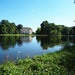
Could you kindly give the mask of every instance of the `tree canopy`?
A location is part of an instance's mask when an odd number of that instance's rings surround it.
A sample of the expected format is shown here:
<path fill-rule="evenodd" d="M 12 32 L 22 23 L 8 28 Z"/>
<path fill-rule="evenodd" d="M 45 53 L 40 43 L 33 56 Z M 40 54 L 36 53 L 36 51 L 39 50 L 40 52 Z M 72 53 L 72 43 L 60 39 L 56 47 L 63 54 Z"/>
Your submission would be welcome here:
<path fill-rule="evenodd" d="M 40 34 L 43 35 L 41 34 L 46 35 L 75 35 L 75 26 L 73 27 L 69 27 L 62 25 L 57 25 L 53 23 L 49 23 L 48 21 L 43 21 L 40 26 L 41 27 L 36 30 L 36 34 Z"/>
<path fill-rule="evenodd" d="M 0 23 L 0 34 L 15 34 L 19 33 L 19 31 L 15 23 L 12 22 L 11 24 L 8 20 L 2 20 Z"/>
<path fill-rule="evenodd" d="M 20 34 L 20 29 L 24 26 L 22 24 L 18 24 L 17 27 L 19 31 Z"/>

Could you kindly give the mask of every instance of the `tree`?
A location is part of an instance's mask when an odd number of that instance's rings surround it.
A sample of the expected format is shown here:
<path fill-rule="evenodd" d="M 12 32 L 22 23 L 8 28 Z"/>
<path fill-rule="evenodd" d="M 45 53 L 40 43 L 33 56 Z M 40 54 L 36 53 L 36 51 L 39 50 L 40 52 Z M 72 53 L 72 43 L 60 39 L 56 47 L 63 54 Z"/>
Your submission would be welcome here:
<path fill-rule="evenodd" d="M 60 25 L 56 25 L 57 35 L 61 35 L 61 33 L 62 27 Z"/>
<path fill-rule="evenodd" d="M 50 23 L 47 21 L 43 21 L 41 24 L 41 29 L 40 27 L 41 31 L 41 34 L 48 35 L 61 35 L 61 33 L 62 27 L 54 24 L 55 23 Z M 37 29 L 37 33 L 38 31 L 39 32 L 39 29 Z M 39 34 L 39 33 L 38 33 L 38 34 Z"/>
<path fill-rule="evenodd" d="M 74 27 L 73 25 L 72 30 L 73 35 L 75 35 L 75 25 Z"/>
<path fill-rule="evenodd" d="M 1 33 L 4 34 L 8 34 L 7 29 L 5 24 L 3 24 L 1 28 Z"/>
<path fill-rule="evenodd" d="M 41 34 L 41 28 L 39 28 L 36 30 L 36 34 Z"/>
<path fill-rule="evenodd" d="M 17 29 L 15 22 L 14 24 L 13 22 L 11 23 L 7 20 L 2 20 L 0 23 L 0 34 L 12 34 L 19 33 L 18 27 Z"/>
<path fill-rule="evenodd" d="M 18 24 L 17 27 L 19 29 L 19 33 L 20 33 L 20 29 L 24 26 L 22 24 Z"/>
<path fill-rule="evenodd" d="M 41 34 L 47 34 L 48 30 L 47 30 L 49 22 L 48 24 L 48 21 L 43 21 L 41 24 Z"/>
<path fill-rule="evenodd" d="M 7 20 L 2 20 L 0 23 L 0 33 L 4 34 L 8 34 L 9 32 L 10 22 Z"/>
<path fill-rule="evenodd" d="M 16 23 L 10 23 L 10 27 L 11 25 L 10 30 L 10 34 L 12 34 L 19 33 L 18 29 L 15 24 Z"/>
<path fill-rule="evenodd" d="M 69 35 L 69 28 L 67 27 L 63 27 L 62 30 L 62 35 Z"/>
<path fill-rule="evenodd" d="M 18 24 L 17 27 L 19 29 L 20 29 L 24 26 L 22 24 Z"/>
<path fill-rule="evenodd" d="M 2 24 L 9 25 L 10 24 L 8 20 L 3 20 L 0 22 L 1 26 Z"/>

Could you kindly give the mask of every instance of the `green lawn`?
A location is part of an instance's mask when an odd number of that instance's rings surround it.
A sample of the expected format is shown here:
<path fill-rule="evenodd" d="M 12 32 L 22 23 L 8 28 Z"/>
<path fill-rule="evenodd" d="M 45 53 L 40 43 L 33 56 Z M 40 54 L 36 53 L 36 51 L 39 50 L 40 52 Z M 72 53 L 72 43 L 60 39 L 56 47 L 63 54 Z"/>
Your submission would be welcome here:
<path fill-rule="evenodd" d="M 0 66 L 0 75 L 75 75 L 75 46 L 70 46 L 72 47 L 67 46 L 69 47 L 66 47 L 62 50 L 58 52 L 45 54 L 41 56 L 36 56 L 32 58 L 33 59 L 28 58 L 24 60 L 20 60 L 17 62 L 16 63 L 12 62 L 7 62 L 1 65 Z"/>
<path fill-rule="evenodd" d="M 0 34 L 0 36 L 31 36 L 28 34 Z M 33 36 L 35 35 L 30 34 Z"/>

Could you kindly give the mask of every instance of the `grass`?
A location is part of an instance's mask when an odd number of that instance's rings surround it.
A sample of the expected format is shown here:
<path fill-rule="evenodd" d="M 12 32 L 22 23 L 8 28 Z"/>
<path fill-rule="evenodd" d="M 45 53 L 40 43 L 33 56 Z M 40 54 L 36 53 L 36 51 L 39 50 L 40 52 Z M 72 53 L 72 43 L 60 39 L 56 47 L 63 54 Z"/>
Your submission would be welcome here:
<path fill-rule="evenodd" d="M 36 56 L 32 58 L 33 59 L 28 58 L 24 60 L 20 60 L 15 63 L 13 62 L 9 62 L 9 61 L 1 65 L 0 66 L 0 75 L 75 75 L 75 46 L 70 46 L 72 47 L 67 46 L 69 47 L 66 47 L 62 50 L 58 52 L 45 54 L 41 56 Z"/>
<path fill-rule="evenodd" d="M 0 36 L 31 36 L 28 34 L 0 34 Z"/>
<path fill-rule="evenodd" d="M 42 36 L 75 36 L 73 35 L 49 35 L 39 34 L 41 35 L 33 34 L 0 34 L 0 36 L 4 36 L 13 35 L 31 35 Z"/>
<path fill-rule="evenodd" d="M 42 35 L 30 34 L 0 34 L 0 36 L 48 36 L 46 35 Z"/>
<path fill-rule="evenodd" d="M 41 35 L 29 34 L 0 34 L 0 36 L 20 36 L 18 37 L 23 36 L 32 36 L 32 37 L 36 36 L 40 36 Z M 43 35 L 41 36 L 45 36 L 47 35 Z"/>

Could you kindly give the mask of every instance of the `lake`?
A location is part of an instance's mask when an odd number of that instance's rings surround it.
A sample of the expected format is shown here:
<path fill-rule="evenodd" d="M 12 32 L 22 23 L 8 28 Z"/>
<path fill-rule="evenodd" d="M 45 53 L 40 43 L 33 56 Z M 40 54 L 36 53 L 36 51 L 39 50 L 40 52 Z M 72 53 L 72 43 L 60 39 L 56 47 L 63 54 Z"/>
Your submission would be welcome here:
<path fill-rule="evenodd" d="M 32 58 L 34 56 L 38 55 L 42 55 L 50 52 L 51 53 L 62 50 L 64 47 L 70 45 L 71 47 L 74 43 L 75 39 L 75 37 L 71 36 L 33 36 L 35 37 L 31 36 L 0 36 L 0 64 L 4 63 L 6 61 L 16 61 L 20 59 L 24 59 L 28 57 Z"/>

